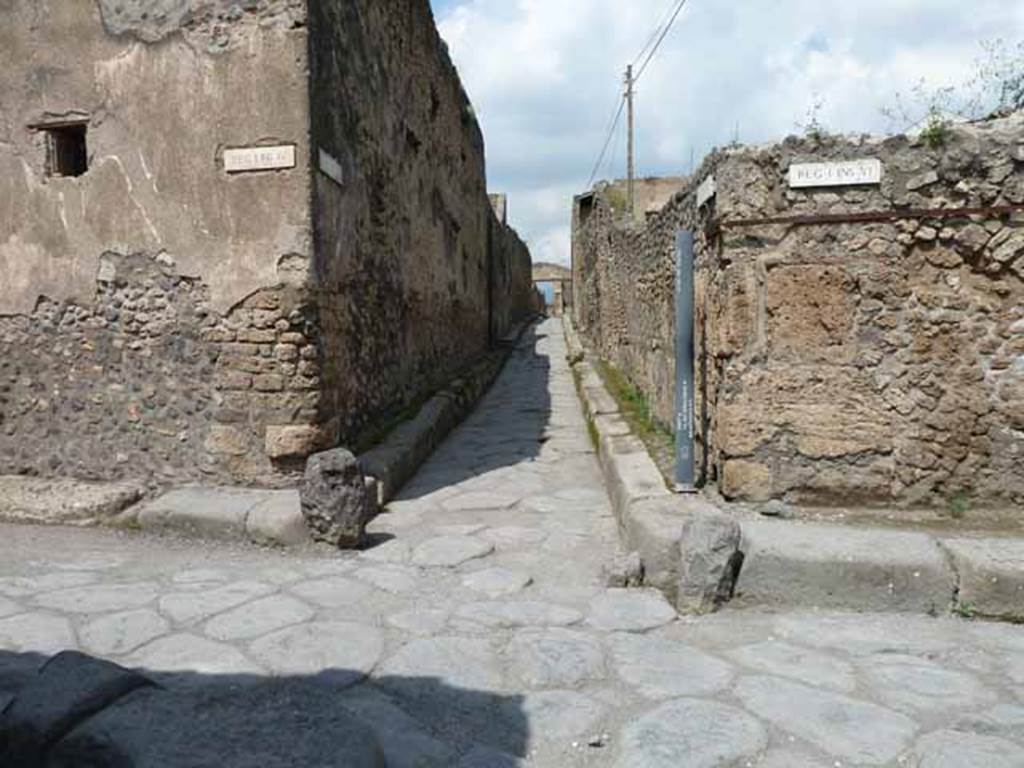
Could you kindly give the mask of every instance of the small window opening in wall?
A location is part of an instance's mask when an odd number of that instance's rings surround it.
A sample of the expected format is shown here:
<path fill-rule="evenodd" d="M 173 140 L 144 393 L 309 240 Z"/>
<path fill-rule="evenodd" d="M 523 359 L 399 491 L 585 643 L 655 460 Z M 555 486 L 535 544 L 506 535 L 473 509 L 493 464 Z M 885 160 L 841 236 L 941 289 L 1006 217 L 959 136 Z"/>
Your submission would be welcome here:
<path fill-rule="evenodd" d="M 83 123 L 42 127 L 46 137 L 47 165 L 48 176 L 59 177 L 77 177 L 85 174 L 88 169 L 87 138 L 87 126 Z"/>

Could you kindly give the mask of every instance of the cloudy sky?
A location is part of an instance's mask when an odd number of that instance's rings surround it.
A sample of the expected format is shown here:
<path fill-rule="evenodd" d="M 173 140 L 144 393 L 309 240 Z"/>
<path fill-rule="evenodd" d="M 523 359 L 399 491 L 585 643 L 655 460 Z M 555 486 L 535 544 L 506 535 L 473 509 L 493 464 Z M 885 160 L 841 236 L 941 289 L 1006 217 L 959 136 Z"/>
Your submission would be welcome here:
<path fill-rule="evenodd" d="M 879 110 L 924 77 L 934 87 L 965 82 L 981 52 L 980 42 L 1002 38 L 1011 43 L 1024 39 L 1024 0 L 689 0 L 658 54 L 638 84 L 638 174 L 663 175 L 686 173 L 713 147 L 731 141 L 762 142 L 798 132 L 814 102 L 823 102 L 818 118 L 829 130 L 881 132 L 891 126 Z M 487 145 L 489 188 L 509 193 L 511 222 L 531 245 L 535 259 L 568 263 L 571 198 L 584 189 L 606 134 L 626 64 L 632 62 L 675 0 L 433 0 L 438 22 L 481 121 Z M 625 169 L 625 138 L 621 130 L 598 178 L 622 177 Z"/>

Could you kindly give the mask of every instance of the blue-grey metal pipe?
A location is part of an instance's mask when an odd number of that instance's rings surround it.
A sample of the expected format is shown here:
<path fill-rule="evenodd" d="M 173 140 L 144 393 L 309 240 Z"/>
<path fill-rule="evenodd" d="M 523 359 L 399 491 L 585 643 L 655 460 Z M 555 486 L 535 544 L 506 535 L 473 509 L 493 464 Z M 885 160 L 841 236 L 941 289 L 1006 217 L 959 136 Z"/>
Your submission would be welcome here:
<path fill-rule="evenodd" d="M 694 238 L 691 231 L 679 230 L 676 240 L 676 335 L 675 349 L 676 353 L 675 421 L 676 451 L 675 474 L 676 490 L 683 493 L 694 492 L 696 488 L 695 443 L 695 397 L 694 352 L 695 348 L 694 317 Z"/>

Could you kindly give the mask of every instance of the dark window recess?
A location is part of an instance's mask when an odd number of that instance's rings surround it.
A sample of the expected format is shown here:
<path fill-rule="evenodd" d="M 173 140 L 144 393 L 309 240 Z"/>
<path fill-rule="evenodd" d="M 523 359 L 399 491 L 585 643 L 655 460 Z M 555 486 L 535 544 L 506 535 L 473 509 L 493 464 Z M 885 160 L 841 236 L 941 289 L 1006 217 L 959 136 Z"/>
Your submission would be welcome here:
<path fill-rule="evenodd" d="M 47 171 L 50 176 L 63 177 L 75 177 L 83 175 L 88 169 L 87 140 L 87 129 L 84 123 L 44 128 L 47 140 Z"/>
<path fill-rule="evenodd" d="M 593 212 L 594 206 L 594 194 L 587 194 L 579 198 L 579 222 L 580 226 L 585 225 Z"/>

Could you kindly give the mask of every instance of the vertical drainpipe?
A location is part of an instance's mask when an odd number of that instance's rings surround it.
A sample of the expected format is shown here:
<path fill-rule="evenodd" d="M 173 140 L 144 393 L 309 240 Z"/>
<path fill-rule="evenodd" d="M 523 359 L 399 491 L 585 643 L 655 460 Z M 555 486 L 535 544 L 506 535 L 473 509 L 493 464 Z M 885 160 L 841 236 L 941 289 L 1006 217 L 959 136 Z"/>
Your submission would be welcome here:
<path fill-rule="evenodd" d="M 696 491 L 694 443 L 695 432 L 694 329 L 694 239 L 692 231 L 680 230 L 676 237 L 675 330 L 676 385 L 675 390 L 675 428 L 676 444 L 675 479 L 676 491 L 682 493 L 692 493 Z"/>

